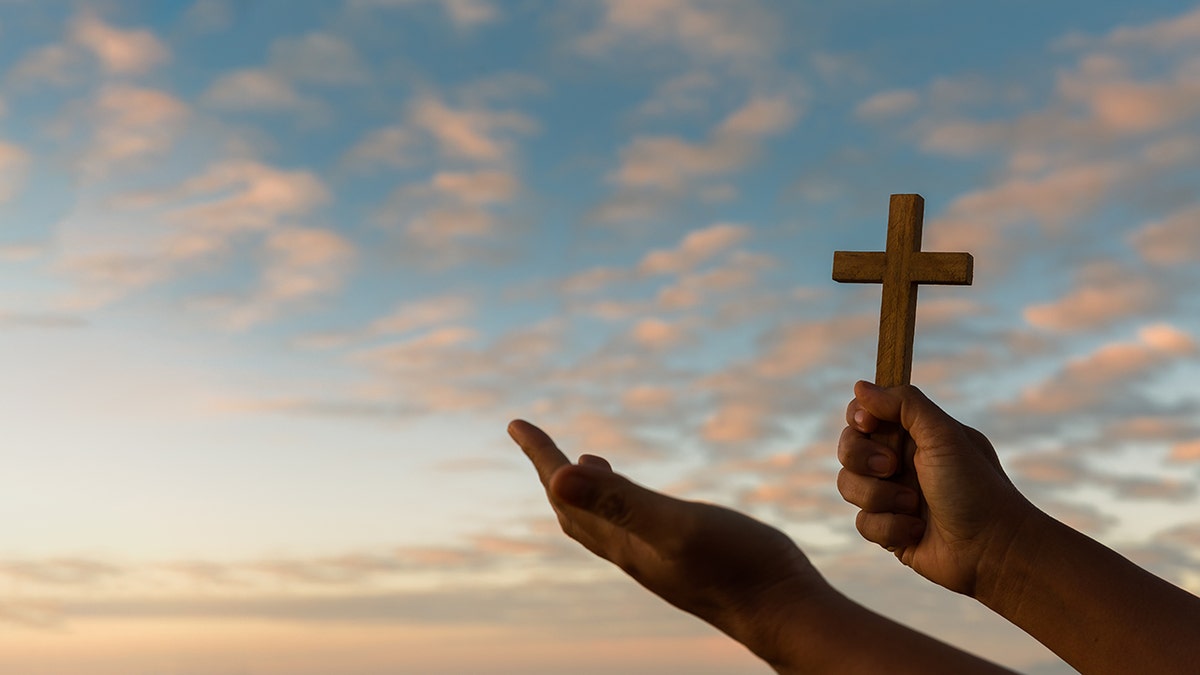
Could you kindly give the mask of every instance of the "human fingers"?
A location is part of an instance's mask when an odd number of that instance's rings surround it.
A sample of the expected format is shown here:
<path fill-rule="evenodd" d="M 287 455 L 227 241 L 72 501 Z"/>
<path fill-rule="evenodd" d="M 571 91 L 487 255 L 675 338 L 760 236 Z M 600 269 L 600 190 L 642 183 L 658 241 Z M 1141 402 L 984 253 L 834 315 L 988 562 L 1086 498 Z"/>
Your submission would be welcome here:
<path fill-rule="evenodd" d="M 890 550 L 917 544 L 924 537 L 925 523 L 920 519 L 911 515 L 887 513 L 873 513 L 861 510 L 856 518 L 856 527 L 863 538 Z"/>
<path fill-rule="evenodd" d="M 577 462 L 579 465 L 590 466 L 594 466 L 610 470 L 612 469 L 611 464 L 604 458 L 599 456 L 588 454 L 581 454 Z"/>
<path fill-rule="evenodd" d="M 870 433 L 876 430 L 879 425 L 879 420 L 873 415 L 862 407 L 857 398 L 851 400 L 847 406 L 846 415 L 846 424 L 864 433 Z"/>
<path fill-rule="evenodd" d="M 865 381 L 858 381 L 854 388 L 856 400 L 867 413 L 882 421 L 898 422 L 921 445 L 923 438 L 931 436 L 938 427 L 945 428 L 948 424 L 960 429 L 960 424 L 929 399 L 916 386 L 906 385 L 886 389 Z"/>
<path fill-rule="evenodd" d="M 586 512 L 612 526 L 649 541 L 664 540 L 676 534 L 672 526 L 680 524 L 677 519 L 684 510 L 677 507 L 687 503 L 643 487 L 612 471 L 608 467 L 589 464 L 564 466 L 554 473 L 548 485 L 551 497 L 571 508 Z"/>
<path fill-rule="evenodd" d="M 914 515 L 918 514 L 919 498 L 918 493 L 912 489 L 896 482 L 861 475 L 842 468 L 837 477 L 837 488 L 844 500 L 858 507 L 864 512 L 875 513 L 888 513 Z"/>
<path fill-rule="evenodd" d="M 858 474 L 881 477 L 891 476 L 897 471 L 899 460 L 894 450 L 887 445 L 874 440 L 851 427 L 845 427 L 839 440 L 837 457 L 843 467 Z"/>
<path fill-rule="evenodd" d="M 521 448 L 533 464 L 543 485 L 549 490 L 550 478 L 562 467 L 570 464 L 569 460 L 557 447 L 553 440 L 541 429 L 523 420 L 518 420 L 511 421 L 508 427 L 508 433 Z"/>

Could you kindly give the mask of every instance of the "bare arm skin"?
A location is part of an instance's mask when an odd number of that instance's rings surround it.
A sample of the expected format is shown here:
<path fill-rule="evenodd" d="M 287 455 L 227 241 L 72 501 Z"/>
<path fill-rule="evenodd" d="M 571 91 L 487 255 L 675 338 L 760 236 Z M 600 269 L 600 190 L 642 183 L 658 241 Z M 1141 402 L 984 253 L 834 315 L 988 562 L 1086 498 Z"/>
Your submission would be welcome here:
<path fill-rule="evenodd" d="M 1006 673 L 1010 672 L 871 612 L 832 588 L 790 539 L 780 531 L 740 513 L 716 505 L 681 500 L 646 489 L 613 472 L 607 460 L 586 454 L 573 465 L 542 430 L 518 419 L 509 425 L 509 432 L 534 465 L 564 532 L 595 554 L 619 566 L 636 581 L 671 604 L 706 621 L 740 642 L 782 674 L 805 673 L 856 674 Z"/>
<path fill-rule="evenodd" d="M 844 498 L 861 509 L 856 522 L 862 536 L 892 551 L 901 562 L 937 584 L 975 598 L 1033 636 L 1082 673 L 1200 673 L 1200 598 L 1147 572 L 1110 549 L 1050 517 L 1022 496 L 1004 473 L 989 441 L 980 433 L 955 421 L 912 386 L 883 389 L 861 381 L 850 404 L 837 455 L 843 466 L 837 485 Z M 867 436 L 889 422 L 901 424 L 911 435 L 909 452 L 903 459 Z M 902 469 L 916 474 L 916 490 L 888 479 Z"/>

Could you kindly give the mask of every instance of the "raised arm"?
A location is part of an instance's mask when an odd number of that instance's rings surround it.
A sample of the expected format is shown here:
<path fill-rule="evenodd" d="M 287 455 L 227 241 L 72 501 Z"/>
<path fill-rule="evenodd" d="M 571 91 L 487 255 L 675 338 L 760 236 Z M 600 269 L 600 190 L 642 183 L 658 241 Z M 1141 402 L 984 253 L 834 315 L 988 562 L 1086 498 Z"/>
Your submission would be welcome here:
<path fill-rule="evenodd" d="M 564 532 L 597 555 L 617 565 L 646 588 L 673 605 L 712 624 L 742 644 L 781 673 L 875 674 L 879 673 L 956 674 L 1010 672 L 887 619 L 851 601 L 828 584 L 784 533 L 738 512 L 709 504 L 680 500 L 641 487 L 613 472 L 607 460 L 586 454 L 572 465 L 546 433 L 526 422 L 514 420 L 508 431 L 533 463 Z"/>
<path fill-rule="evenodd" d="M 884 390 L 861 381 L 846 414 L 848 425 L 839 443 L 839 489 L 846 500 L 862 508 L 856 523 L 862 536 L 892 551 L 905 564 L 936 583 L 975 598 L 1039 640 L 1082 673 L 1200 673 L 1200 598 L 1143 570 L 1115 552 L 1043 513 L 1021 495 L 1002 471 L 993 448 L 982 434 L 957 422 L 911 386 Z M 902 459 L 867 436 L 887 423 L 900 423 L 912 436 L 908 456 Z M 900 470 L 916 473 L 916 490 L 890 478 Z"/>

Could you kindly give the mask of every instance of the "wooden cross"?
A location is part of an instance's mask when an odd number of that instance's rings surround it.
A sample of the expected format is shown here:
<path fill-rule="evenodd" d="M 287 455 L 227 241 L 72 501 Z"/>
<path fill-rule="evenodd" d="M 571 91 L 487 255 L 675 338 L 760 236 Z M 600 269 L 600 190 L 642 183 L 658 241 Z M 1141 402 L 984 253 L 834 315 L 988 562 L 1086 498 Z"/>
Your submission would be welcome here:
<path fill-rule="evenodd" d="M 973 277 L 973 257 L 967 252 L 921 252 L 924 200 L 919 194 L 892 194 L 890 200 L 886 252 L 835 252 L 832 277 L 835 281 L 849 283 L 882 283 L 882 297 L 875 383 L 885 388 L 910 383 L 918 284 L 970 285 Z"/>

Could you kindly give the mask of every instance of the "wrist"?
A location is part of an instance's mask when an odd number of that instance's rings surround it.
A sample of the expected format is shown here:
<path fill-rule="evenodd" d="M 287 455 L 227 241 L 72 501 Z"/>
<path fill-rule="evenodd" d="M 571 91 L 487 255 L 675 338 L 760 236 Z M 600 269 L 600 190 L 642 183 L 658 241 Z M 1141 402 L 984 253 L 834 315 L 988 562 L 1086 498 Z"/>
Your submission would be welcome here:
<path fill-rule="evenodd" d="M 992 535 L 977 565 L 976 580 L 971 596 L 986 606 L 1003 614 L 1001 609 L 1019 604 L 1042 554 L 1056 522 L 1019 494 L 1011 507 L 997 518 L 996 522 L 1004 524 L 1003 528 Z"/>
<path fill-rule="evenodd" d="M 853 604 L 814 570 L 809 570 L 765 588 L 755 595 L 755 601 L 734 604 L 721 629 L 780 673 L 813 672 L 813 659 L 823 651 L 807 643 L 819 633 L 823 623 L 843 609 L 842 605 Z"/>

